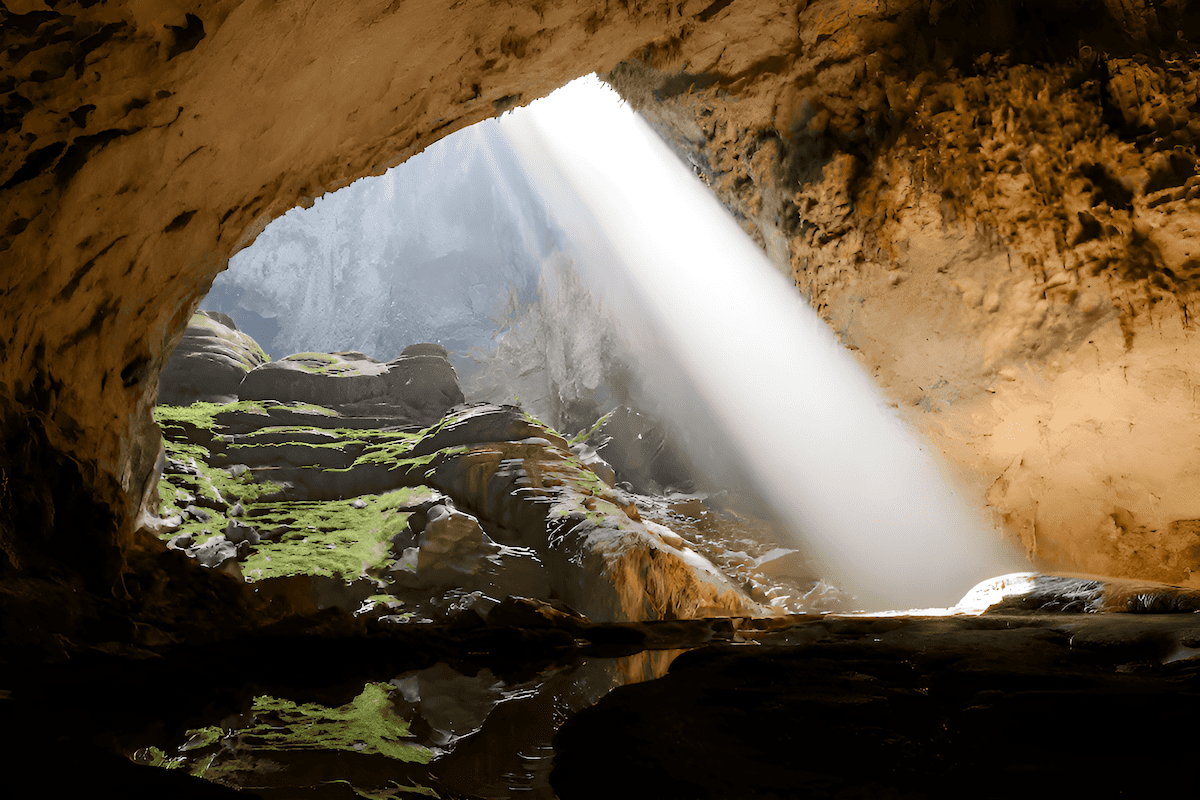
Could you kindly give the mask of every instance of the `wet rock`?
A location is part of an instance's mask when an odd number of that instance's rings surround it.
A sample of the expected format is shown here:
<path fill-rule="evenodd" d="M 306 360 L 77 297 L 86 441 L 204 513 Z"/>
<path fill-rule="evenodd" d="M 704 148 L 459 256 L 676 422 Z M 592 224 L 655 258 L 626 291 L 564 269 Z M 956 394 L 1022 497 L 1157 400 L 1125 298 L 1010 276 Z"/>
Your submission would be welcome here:
<path fill-rule="evenodd" d="M 208 523 L 212 518 L 212 514 L 207 510 L 200 508 L 195 505 L 187 505 L 183 510 L 189 518 L 202 523 Z"/>
<path fill-rule="evenodd" d="M 259 532 L 260 541 L 275 541 L 294 529 L 291 525 L 280 525 L 270 529 Z"/>
<path fill-rule="evenodd" d="M 428 482 L 483 518 L 498 532 L 504 531 L 503 544 L 534 549 L 543 565 L 554 595 L 595 621 L 634 620 L 735 613 L 759 607 L 696 551 L 671 545 L 636 519 L 636 507 L 626 510 L 615 491 L 572 458 L 553 433 L 522 428 L 525 439 L 480 445 L 465 453 L 448 458 L 428 473 Z M 488 428 L 501 428 L 506 416 L 513 421 L 516 409 L 478 407 L 467 409 Z"/>
<path fill-rule="evenodd" d="M 199 401 L 225 403 L 237 400 L 239 386 L 248 372 L 266 362 L 265 354 L 253 339 L 236 329 L 231 319 L 218 312 L 198 312 L 192 319 L 181 341 L 166 363 L 160 376 L 158 403 L 174 405 L 187 405 Z"/>
<path fill-rule="evenodd" d="M 238 556 L 238 549 L 235 543 L 227 540 L 224 535 L 218 534 L 210 538 L 203 544 L 193 550 L 192 554 L 202 566 L 216 569 L 230 560 L 236 560 Z"/>
<path fill-rule="evenodd" d="M 428 511 L 428 521 L 418 539 L 419 552 L 417 566 L 417 573 L 420 580 L 437 583 L 455 573 L 466 575 L 478 574 L 485 571 L 489 557 L 498 555 L 500 548 L 483 530 L 475 517 L 450 509 L 443 505 L 435 505 Z"/>
<path fill-rule="evenodd" d="M 682 451 L 670 441 L 665 426 L 648 415 L 627 406 L 621 406 L 612 412 L 589 436 L 587 442 L 595 451 L 615 472 L 615 481 L 628 482 L 638 493 L 661 493 L 667 486 L 686 490 L 692 486 L 694 471 Z"/>
<path fill-rule="evenodd" d="M 242 542 L 247 542 L 252 545 L 257 545 L 260 541 L 260 537 L 256 529 L 251 526 L 235 520 L 230 520 L 225 528 L 224 533 L 227 540 L 236 544 Z"/>
<path fill-rule="evenodd" d="M 798 550 L 783 548 L 775 548 L 757 559 L 752 564 L 752 568 L 766 575 L 777 577 L 814 578 L 812 560 Z"/>
<path fill-rule="evenodd" d="M 1200 589 L 1174 586 L 1159 583 L 1088 576 L 1015 573 L 986 581 L 973 588 L 959 604 L 965 608 L 979 610 L 986 609 L 985 614 L 1046 614 L 1145 613 L 1152 614 L 1200 612 Z"/>
<path fill-rule="evenodd" d="M 167 474 L 193 475 L 199 475 L 200 473 L 197 467 L 181 459 L 166 457 L 164 463 L 164 467 L 163 472 Z"/>
<path fill-rule="evenodd" d="M 194 499 L 194 505 L 198 507 L 203 507 L 224 514 L 231 505 L 220 494 L 214 490 L 215 496 L 210 496 L 206 494 L 197 493 Z"/>
<path fill-rule="evenodd" d="M 168 542 L 168 547 L 176 549 L 189 549 L 194 544 L 194 538 L 192 534 L 188 533 L 183 533 L 171 538 Z"/>
<path fill-rule="evenodd" d="M 1196 615 L 1099 614 L 1057 615 L 914 618 L 827 617 L 801 622 L 759 638 L 759 646 L 709 646 L 680 655 L 662 679 L 621 687 L 566 721 L 557 734 L 552 787 L 563 800 L 610 797 L 632 784 L 648 796 L 703 798 L 821 797 L 954 797 L 965 790 L 988 799 L 1011 795 L 1013 780 L 1049 795 L 1142 796 L 1175 793 L 1179 776 L 1145 768 L 1145 764 L 1190 757 L 1191 740 L 1173 735 L 1130 737 L 1117 754 L 1085 737 L 1060 736 L 1053 748 L 1023 747 L 1018 754 L 1005 748 L 1029 735 L 1034 720 L 1135 719 L 1148 730 L 1171 731 L 1200 710 L 1196 659 L 1179 658 L 1176 642 L 1196 640 Z M 618 775 L 595 769 L 595 752 L 615 740 L 628 748 Z M 845 760 L 796 759 L 796 752 L 869 752 L 848 770 Z M 727 758 L 756 766 L 750 772 L 729 771 Z M 982 773 L 1006 776 L 994 785 L 980 785 Z"/>
<path fill-rule="evenodd" d="M 616 483 L 616 473 L 611 465 L 598 455 L 595 449 L 585 443 L 578 443 L 570 446 L 571 453 L 580 459 L 581 463 L 590 469 L 608 485 L 612 488 Z"/>
<path fill-rule="evenodd" d="M 171 532 L 178 530 L 182 524 L 182 515 L 174 515 L 170 517 L 162 518 L 156 521 L 156 526 L 160 531 Z"/>
<path fill-rule="evenodd" d="M 510 596 L 489 611 L 486 620 L 488 625 L 500 625 L 530 628 L 551 626 L 571 628 L 590 624 L 589 620 L 561 601 L 552 599 L 546 600 L 528 597 Z"/>
<path fill-rule="evenodd" d="M 568 448 L 566 441 L 530 418 L 519 407 L 486 403 L 467 403 L 454 408 L 447 416 L 446 422 L 430 435 L 425 437 L 412 448 L 411 456 L 427 455 L 446 448 L 466 445 L 516 441 L 534 438 L 539 438 L 564 449 Z"/>

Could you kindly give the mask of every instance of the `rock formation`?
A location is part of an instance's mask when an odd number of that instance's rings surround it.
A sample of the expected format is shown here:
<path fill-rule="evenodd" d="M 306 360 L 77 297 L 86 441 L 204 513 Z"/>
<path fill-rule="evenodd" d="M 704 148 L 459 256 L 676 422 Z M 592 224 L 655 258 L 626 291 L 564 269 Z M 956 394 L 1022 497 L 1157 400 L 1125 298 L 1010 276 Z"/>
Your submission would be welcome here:
<path fill-rule="evenodd" d="M 4 744 L 15 772 L 80 727 L 77 770 L 63 770 L 60 785 L 113 778 L 133 797 L 137 765 L 81 754 L 130 731 L 114 720 L 138 706 L 137 723 L 192 727 L 162 697 L 243 714 L 244 681 L 363 683 L 355 671 L 319 669 L 294 632 L 330 636 L 355 668 L 448 653 L 432 636 L 379 644 L 338 616 L 301 610 L 336 599 L 345 581 L 282 585 L 277 603 L 300 612 L 283 620 L 218 569 L 266 568 L 244 560 L 297 533 L 286 516 L 257 515 L 255 469 L 213 469 L 196 449 L 213 441 L 203 418 L 164 420 L 175 451 L 168 461 L 153 416 L 161 372 L 214 276 L 277 215 L 364 175 L 376 174 L 457 129 L 525 103 L 588 71 L 602 72 L 676 146 L 869 369 L 1035 557 L 1079 569 L 1196 585 L 1198 533 L 1195 292 L 1198 7 L 1194 0 L 1053 0 L 1037 3 L 916 0 L 671 0 L 338 4 L 6 0 L 0 14 L 0 593 L 3 606 Z M 820 763 L 802 779 L 823 792 L 958 788 L 979 776 L 979 760 L 958 760 L 965 741 L 993 767 L 1028 741 L 1030 718 L 1067 721 L 1035 759 L 1002 763 L 1013 775 L 1062 776 L 1063 751 L 1093 792 L 1146 790 L 1146 761 L 1183 762 L 1187 740 L 1170 733 L 1195 702 L 1195 631 L 1160 632 L 1153 617 L 1117 631 L 1083 622 L 821 620 L 784 635 L 802 646 L 786 653 L 701 653 L 680 664 L 667 688 L 617 698 L 567 731 L 584 763 L 561 757 L 561 795 L 613 794 L 597 777 L 594 742 L 632 741 L 643 789 L 721 769 L 702 789 L 733 797 L 748 771 L 765 790 L 798 785 L 774 766 L 839 743 L 871 749 L 859 786 L 823 780 Z M 586 471 L 549 431 L 524 429 L 512 411 L 488 409 L 527 436 L 466 441 L 452 419 L 427 437 L 440 447 L 405 460 L 442 494 L 474 498 L 447 512 L 471 539 L 440 539 L 453 565 L 485 574 L 496 554 L 466 515 L 499 547 L 513 547 L 488 526 L 548 518 L 563 536 L 543 553 L 578 567 L 565 591 L 588 584 L 591 568 L 660 566 L 675 545 L 625 512 L 621 495 L 597 477 L 588 497 L 553 484 Z M 247 448 L 261 424 L 222 431 L 225 453 L 274 446 L 293 478 L 356 469 L 365 454 L 409 450 L 412 432 L 371 421 L 372 437 L 328 434 L 314 408 L 259 404 L 266 422 L 311 433 Z M 588 613 L 633 616 L 704 604 L 725 590 L 696 574 L 688 592 L 601 596 Z M 321 511 L 380 530 L 434 497 L 383 491 L 379 498 L 327 499 Z M 1136 769 L 1124 769 L 1072 725 L 1098 711 L 1111 720 L 1141 714 L 1152 734 L 1117 741 Z M 207 688 L 194 702 L 157 657 L 179 640 L 195 647 L 176 656 Z M 575 641 L 559 630 L 517 636 L 521 656 Z M 539 505 L 478 493 L 491 484 L 551 500 Z M 733 770 L 754 728 L 776 734 L 744 758 L 755 770 Z M 732 711 L 710 686 L 737 680 L 741 705 Z M 350 546 L 326 548 L 330 561 L 363 570 Z M 486 627 L 449 657 L 489 651 Z M 830 721 L 814 737 L 793 737 L 797 718 Z M 169 485 L 176 514 L 148 525 Z M 668 739 L 635 745 L 669 720 Z M 699 705 L 723 711 L 718 723 L 693 714 Z M 661 756 L 688 736 L 686 759 Z M 1070 692 L 1036 690 L 1068 679 Z M 367 461 L 364 477 L 389 471 Z"/>
<path fill-rule="evenodd" d="M 643 59 L 621 63 L 608 78 L 701 175 L 915 424 L 924 432 L 1035 561 L 1086 571 L 1192 583 L 1200 579 L 1200 501 L 1195 450 L 1171 444 L 1200 434 L 1193 395 L 1199 344 L 1192 329 L 1200 235 L 1196 142 L 1199 68 L 1194 42 L 1200 31 L 1195 3 L 990 3 L 984 8 L 962 3 L 877 4 L 809 2 L 777 15 L 760 10 L 762 29 L 775 36 L 771 45 L 734 38 L 723 47 L 703 47 L 703 32 L 663 41 Z M 730 4 L 715 19 L 736 19 L 739 4 Z"/>
<path fill-rule="evenodd" d="M 559 601 L 595 622 L 778 612 L 760 605 L 680 536 L 659 522 L 642 520 L 633 497 L 613 488 L 617 472 L 593 452 L 577 457 L 566 440 L 516 407 L 466 403 L 443 346 L 417 343 L 386 363 L 361 353 L 304 353 L 260 365 L 248 371 L 226 353 L 178 347 L 163 374 L 180 377 L 167 386 L 173 396 L 210 379 L 210 361 L 233 362 L 241 383 L 215 387 L 222 401 L 158 406 L 155 413 L 167 439 L 155 513 L 144 518 L 145 527 L 204 566 L 250 582 L 261 598 L 283 598 L 287 609 L 309 612 L 332 606 L 363 614 L 378 606 L 392 619 L 438 619 L 470 609 L 482 615 L 510 596 Z M 256 342 L 208 316 L 196 315 L 185 341 L 210 341 L 213 328 L 245 350 L 258 353 Z M 630 468 L 630 477 L 650 474 L 638 463 Z"/>
<path fill-rule="evenodd" d="M 237 399 L 240 386 L 247 373 L 267 362 L 266 356 L 254 340 L 239 331 L 231 318 L 219 312 L 200 312 L 192 318 L 181 340 L 160 375 L 158 402 L 163 404 L 185 406 L 195 402 L 229 402 Z"/>
<path fill-rule="evenodd" d="M 1199 515 L 1194 288 L 1197 274 L 1197 4 L 1191 0 L 1057 0 L 1041 3 L 832 0 L 483 3 L 272 4 L 8 0 L 0 12 L 0 288 L 0 590 L 6 607 L 5 651 L 63 659 L 96 630 L 110 651 L 143 653 L 170 640 L 169 626 L 189 615 L 189 630 L 222 631 L 249 618 L 226 612 L 247 602 L 229 580 L 177 558 L 143 527 L 159 500 L 156 468 L 163 446 L 152 417 L 162 369 L 215 275 L 276 216 L 366 174 L 376 174 L 453 131 L 531 100 L 588 71 L 600 71 L 669 138 L 963 476 L 1037 559 L 1095 572 L 1196 584 Z M 581 471 L 552 437 L 535 435 L 486 443 L 432 468 L 449 495 L 478 475 L 524 489 L 560 469 Z M 602 535 L 582 529 L 592 510 L 571 509 L 563 551 L 611 564 L 664 549 L 645 545 L 646 533 Z M 678 598 L 612 596 L 600 604 L 610 614 L 637 612 L 628 601 L 665 609 Z M 221 528 L 234 550 L 263 532 L 236 516 Z M 198 481 L 195 520 L 221 501 Z M 596 503 L 617 520 L 622 510 L 597 478 Z M 476 516 L 533 513 L 516 505 L 461 509 Z M 330 458 L 360 458 L 340 444 L 325 448 Z"/>

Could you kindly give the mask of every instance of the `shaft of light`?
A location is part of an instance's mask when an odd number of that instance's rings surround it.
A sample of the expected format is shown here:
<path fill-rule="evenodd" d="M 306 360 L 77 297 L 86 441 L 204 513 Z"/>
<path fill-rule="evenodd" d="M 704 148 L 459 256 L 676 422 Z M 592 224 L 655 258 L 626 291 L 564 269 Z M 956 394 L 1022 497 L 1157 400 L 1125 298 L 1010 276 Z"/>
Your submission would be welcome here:
<path fill-rule="evenodd" d="M 637 309 L 661 338 L 689 384 L 741 452 L 760 491 L 833 581 L 856 596 L 863 609 L 950 606 L 979 581 L 1021 566 L 995 530 L 951 488 L 933 456 L 897 417 L 860 365 L 709 192 L 635 114 L 576 106 L 564 111 L 547 105 L 508 125 L 532 179 L 558 211 L 561 223 L 591 241 L 598 262 L 611 262 L 599 280 L 626 287 L 636 301 L 617 300 L 621 310 Z M 621 141 L 619 158 L 593 164 L 616 139 Z M 666 387 L 668 396 L 680 397 L 679 387 Z"/>

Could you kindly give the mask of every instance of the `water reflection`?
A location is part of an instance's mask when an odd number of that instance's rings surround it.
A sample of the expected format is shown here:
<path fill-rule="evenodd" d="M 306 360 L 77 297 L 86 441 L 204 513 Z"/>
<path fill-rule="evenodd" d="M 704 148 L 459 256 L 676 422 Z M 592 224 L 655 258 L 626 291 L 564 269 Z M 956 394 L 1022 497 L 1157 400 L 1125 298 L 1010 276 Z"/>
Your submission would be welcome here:
<path fill-rule="evenodd" d="M 618 686 L 661 677 L 683 649 L 647 651 L 616 659 L 598 658 L 549 669 L 531 679 L 509 682 L 488 670 L 442 664 L 401 674 L 387 682 L 371 682 L 351 703 L 335 708 L 265 696 L 256 697 L 250 713 L 219 726 L 190 731 L 185 741 L 162 748 L 146 748 L 132 755 L 136 761 L 185 770 L 211 781 L 255 792 L 263 797 L 396 798 L 435 793 L 441 798 L 555 798 L 548 782 L 554 755 L 551 742 L 556 730 L 572 713 L 592 704 Z"/>

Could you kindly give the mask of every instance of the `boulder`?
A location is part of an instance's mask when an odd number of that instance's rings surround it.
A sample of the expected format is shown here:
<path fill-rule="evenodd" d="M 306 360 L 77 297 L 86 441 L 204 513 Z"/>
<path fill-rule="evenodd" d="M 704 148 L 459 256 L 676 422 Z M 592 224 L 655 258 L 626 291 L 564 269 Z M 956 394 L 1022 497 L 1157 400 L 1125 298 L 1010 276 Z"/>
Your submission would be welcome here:
<path fill-rule="evenodd" d="M 267 362 L 265 354 L 252 338 L 239 331 L 231 318 L 219 312 L 200 312 L 194 315 L 183 337 L 168 360 L 160 376 L 158 403 L 184 406 L 198 401 L 224 403 L 237 400 L 240 384 L 249 372 Z"/>
<path fill-rule="evenodd" d="M 616 481 L 629 482 L 635 491 L 645 494 L 657 493 L 667 487 L 689 490 L 693 484 L 693 470 L 688 458 L 677 445 L 671 441 L 665 426 L 648 415 L 628 406 L 620 406 L 609 414 L 591 432 L 586 442 L 600 458 L 616 471 Z"/>
<path fill-rule="evenodd" d="M 489 524 L 500 544 L 533 549 L 545 569 L 552 595 L 596 622 L 773 613 L 752 600 L 707 559 L 664 526 L 642 522 L 629 498 L 613 489 L 573 457 L 562 439 L 513 407 L 479 404 L 463 409 L 425 440 L 444 436 L 447 446 L 467 444 L 475 437 L 486 439 L 464 452 L 443 459 L 425 474 L 428 483 Z M 413 450 L 432 448 L 424 439 Z M 499 438 L 505 433 L 523 437 L 516 440 Z"/>
<path fill-rule="evenodd" d="M 450 408 L 464 400 L 455 370 L 441 351 L 401 356 L 388 362 L 380 362 L 356 352 L 341 353 L 308 353 L 292 355 L 278 361 L 264 364 L 247 375 L 240 388 L 239 395 L 242 400 L 269 400 L 311 403 L 353 415 L 379 414 L 403 418 L 422 426 L 436 422 Z"/>

